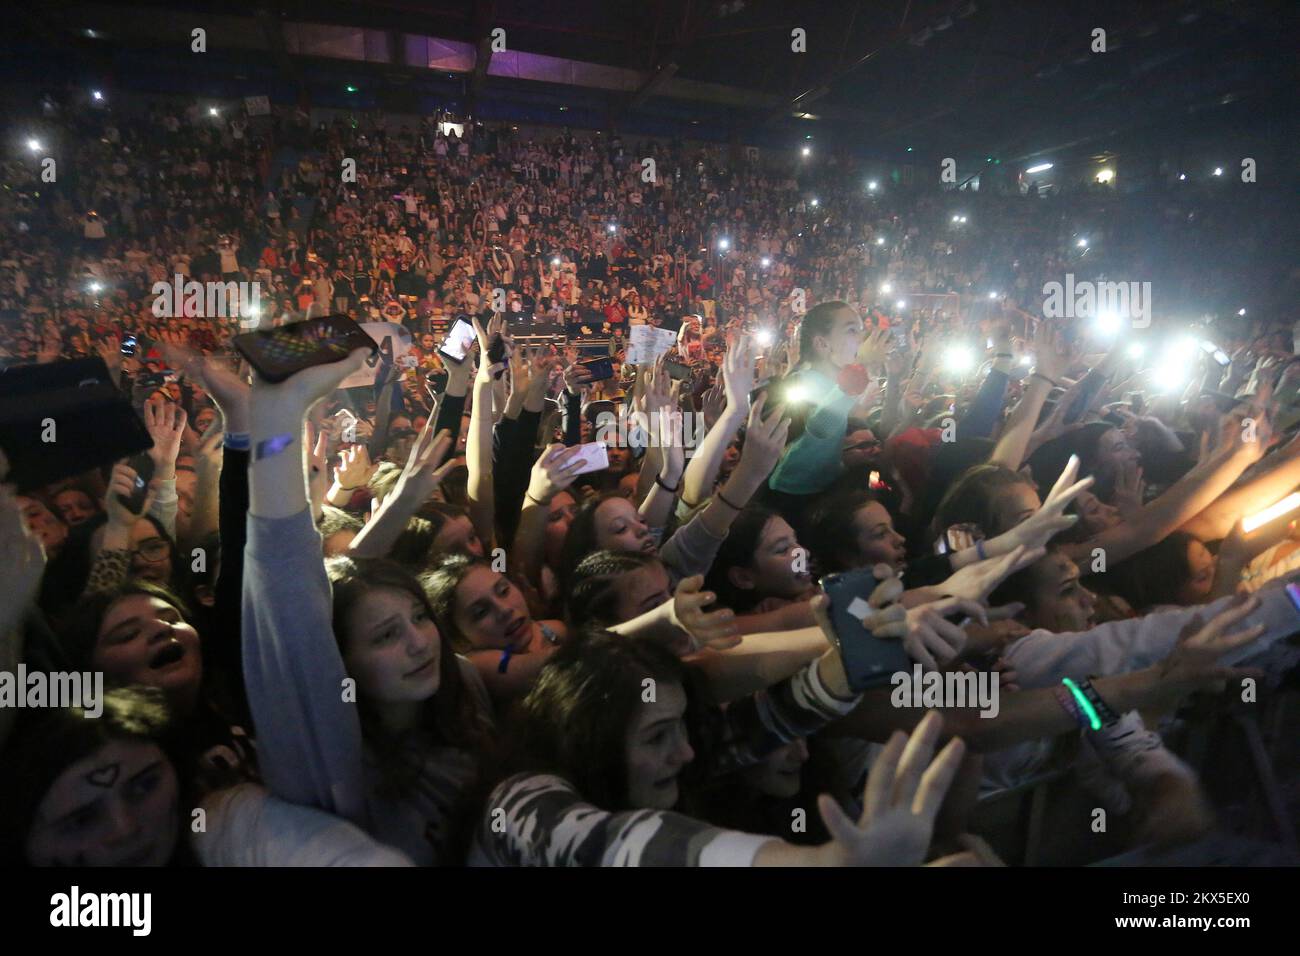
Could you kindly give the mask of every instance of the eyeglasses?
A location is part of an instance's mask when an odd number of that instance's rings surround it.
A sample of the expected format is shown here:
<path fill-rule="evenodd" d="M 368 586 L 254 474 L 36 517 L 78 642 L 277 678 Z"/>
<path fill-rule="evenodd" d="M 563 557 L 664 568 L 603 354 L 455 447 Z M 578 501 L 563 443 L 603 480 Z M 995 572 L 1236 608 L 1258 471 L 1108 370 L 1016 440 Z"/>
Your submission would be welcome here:
<path fill-rule="evenodd" d="M 165 539 L 158 537 L 144 539 L 132 552 L 133 556 L 137 556 L 152 562 L 161 560 L 170 554 L 170 545 Z"/>

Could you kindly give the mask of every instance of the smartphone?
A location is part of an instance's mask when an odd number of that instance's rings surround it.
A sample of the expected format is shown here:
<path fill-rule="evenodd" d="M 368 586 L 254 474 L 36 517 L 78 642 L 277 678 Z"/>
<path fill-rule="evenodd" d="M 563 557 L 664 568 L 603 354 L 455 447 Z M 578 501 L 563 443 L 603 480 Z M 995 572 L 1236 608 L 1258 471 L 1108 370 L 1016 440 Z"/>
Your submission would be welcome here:
<path fill-rule="evenodd" d="M 507 353 L 505 340 L 501 335 L 497 335 L 491 341 L 488 347 L 487 355 L 487 359 L 490 365 L 501 363 L 505 362 Z M 503 377 L 505 373 L 504 367 L 493 375 L 494 379 L 499 379 Z"/>
<path fill-rule="evenodd" d="M 118 495 L 118 499 L 127 507 L 132 514 L 138 514 L 142 511 L 148 488 L 149 483 L 152 479 L 155 468 L 153 459 L 146 453 L 134 456 L 128 462 L 129 466 L 136 472 L 136 478 L 130 495 Z"/>
<path fill-rule="evenodd" d="M 609 357 L 605 357 L 579 362 L 578 364 L 589 371 L 591 375 L 589 381 L 593 382 L 611 379 L 614 375 L 612 361 Z"/>
<path fill-rule="evenodd" d="M 265 381 L 273 383 L 282 382 L 303 369 L 339 361 L 356 348 L 369 348 L 372 358 L 377 355 L 378 345 L 356 322 L 345 316 L 335 314 L 235 336 L 233 342 L 236 349 Z"/>
<path fill-rule="evenodd" d="M 146 355 L 152 347 L 152 341 L 143 335 L 126 334 L 121 341 L 120 351 L 124 356 L 133 357 Z"/>
<path fill-rule="evenodd" d="M 458 318 L 449 331 L 439 351 L 457 363 L 464 361 L 472 344 L 476 341 L 477 335 L 472 325 L 464 320 Z"/>
<path fill-rule="evenodd" d="M 1300 586 L 1294 583 L 1290 583 L 1285 586 L 1286 592 L 1291 602 L 1298 612 L 1300 612 Z"/>
<path fill-rule="evenodd" d="M 1219 348 L 1212 342 L 1208 340 L 1202 340 L 1199 347 L 1207 354 L 1212 356 L 1216 363 L 1223 367 L 1225 367 L 1231 363 L 1231 359 L 1225 351 Z"/>
<path fill-rule="evenodd" d="M 577 475 L 604 470 L 609 467 L 608 452 L 606 445 L 602 442 L 592 442 L 577 446 L 580 450 L 573 460 L 582 462 L 573 474 Z"/>
<path fill-rule="evenodd" d="M 830 601 L 830 619 L 850 689 L 856 693 L 889 682 L 894 672 L 912 672 L 912 662 L 899 640 L 876 638 L 864 625 L 862 619 L 869 611 L 868 599 L 879 583 L 870 569 L 858 569 L 829 575 L 821 579 L 820 584 Z"/>
<path fill-rule="evenodd" d="M 690 366 L 676 361 L 667 361 L 666 366 L 667 370 L 671 379 L 677 381 L 684 381 L 689 380 L 692 376 L 692 370 Z"/>
<path fill-rule="evenodd" d="M 1143 393 L 1139 391 L 1129 393 L 1128 399 L 1129 405 L 1135 415 L 1144 415 L 1146 411 L 1145 399 Z"/>
<path fill-rule="evenodd" d="M 961 523 L 949 526 L 936 542 L 936 553 L 941 554 L 956 553 L 974 546 L 985 537 L 977 525 L 968 523 Z"/>

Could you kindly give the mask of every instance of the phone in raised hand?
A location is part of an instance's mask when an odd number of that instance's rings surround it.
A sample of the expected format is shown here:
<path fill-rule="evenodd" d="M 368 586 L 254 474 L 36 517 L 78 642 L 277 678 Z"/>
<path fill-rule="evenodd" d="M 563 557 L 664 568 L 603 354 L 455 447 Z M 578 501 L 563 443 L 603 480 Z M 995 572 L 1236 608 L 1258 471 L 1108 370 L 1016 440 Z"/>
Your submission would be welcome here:
<path fill-rule="evenodd" d="M 577 446 L 578 450 L 570 462 L 580 462 L 579 467 L 572 473 L 575 475 L 604 470 L 609 467 L 608 452 L 606 445 L 602 442 L 592 442 Z"/>
<path fill-rule="evenodd" d="M 829 616 L 850 689 L 857 692 L 889 682 L 893 674 L 900 671 L 910 673 L 913 663 L 900 640 L 875 637 L 863 621 L 872 612 L 868 600 L 880 582 L 868 567 L 829 575 L 821 579 L 820 584 L 829 599 Z"/>
<path fill-rule="evenodd" d="M 464 361 L 472 345 L 477 339 L 477 334 L 471 324 L 458 318 L 449 331 L 439 350 L 442 354 L 458 364 Z"/>
<path fill-rule="evenodd" d="M 377 343 L 355 322 L 344 315 L 328 315 L 269 329 L 256 331 L 237 336 L 233 340 L 234 346 L 264 380 L 273 383 L 282 382 L 303 369 L 343 360 L 355 349 L 368 348 L 374 357 L 378 351 Z"/>
<path fill-rule="evenodd" d="M 140 514 L 147 496 L 149 483 L 154 475 L 155 467 L 153 460 L 147 453 L 142 453 L 131 458 L 128 463 L 136 475 L 130 496 L 118 495 L 119 501 L 133 514 Z"/>

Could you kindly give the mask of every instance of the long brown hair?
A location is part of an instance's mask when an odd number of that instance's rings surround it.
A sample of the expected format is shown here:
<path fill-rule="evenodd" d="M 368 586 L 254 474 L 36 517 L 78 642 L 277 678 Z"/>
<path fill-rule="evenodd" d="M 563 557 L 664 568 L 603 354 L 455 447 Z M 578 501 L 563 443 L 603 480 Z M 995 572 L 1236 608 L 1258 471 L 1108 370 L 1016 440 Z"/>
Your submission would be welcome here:
<path fill-rule="evenodd" d="M 484 715 L 463 681 L 458 658 L 447 634 L 440 629 L 440 685 L 436 693 L 426 701 L 419 725 L 420 730 L 431 735 L 436 742 L 475 752 L 481 751 L 490 735 L 490 715 Z M 353 607 L 367 594 L 377 589 L 389 589 L 409 595 L 421 604 L 432 619 L 437 619 L 426 595 L 417 578 L 399 566 L 387 560 L 339 556 L 327 560 L 326 569 L 332 585 L 334 630 L 341 654 L 346 651 L 345 622 Z M 420 768 L 406 754 L 407 736 L 393 733 L 386 728 L 365 695 L 357 695 L 363 737 L 378 758 L 386 790 L 399 795 L 409 791 L 418 777 Z"/>

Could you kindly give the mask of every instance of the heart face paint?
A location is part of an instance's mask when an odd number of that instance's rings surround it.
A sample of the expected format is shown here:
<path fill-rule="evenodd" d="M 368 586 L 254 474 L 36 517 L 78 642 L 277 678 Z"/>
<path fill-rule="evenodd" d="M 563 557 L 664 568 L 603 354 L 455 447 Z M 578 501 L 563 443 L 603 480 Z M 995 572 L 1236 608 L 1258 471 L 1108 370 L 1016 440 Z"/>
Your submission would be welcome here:
<path fill-rule="evenodd" d="M 112 788 L 120 773 L 120 764 L 112 763 L 95 769 L 86 774 L 86 780 L 93 785 L 107 789 Z"/>

